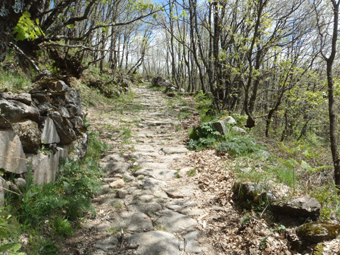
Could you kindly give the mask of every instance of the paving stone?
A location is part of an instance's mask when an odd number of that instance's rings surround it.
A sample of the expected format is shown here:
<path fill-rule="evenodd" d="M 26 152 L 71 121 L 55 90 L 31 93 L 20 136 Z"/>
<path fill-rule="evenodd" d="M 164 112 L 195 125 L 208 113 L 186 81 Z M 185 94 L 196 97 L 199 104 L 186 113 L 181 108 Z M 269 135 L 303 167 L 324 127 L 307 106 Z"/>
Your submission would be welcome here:
<path fill-rule="evenodd" d="M 150 231 L 152 232 L 140 233 L 127 237 L 126 240 L 128 247 L 138 247 L 136 251 L 138 253 L 136 254 L 145 255 L 180 255 L 179 246 L 179 242 L 177 238 L 173 234 L 162 231 Z"/>
<path fill-rule="evenodd" d="M 145 189 L 154 190 L 156 189 L 157 191 L 158 187 L 160 187 L 167 186 L 166 182 L 149 177 L 146 177 L 143 182 L 143 188 Z"/>
<path fill-rule="evenodd" d="M 184 208 L 178 205 L 164 205 L 169 209 L 175 211 L 180 211 Z"/>
<path fill-rule="evenodd" d="M 156 224 L 161 226 L 165 228 L 168 231 L 176 233 L 181 232 L 197 225 L 197 222 L 191 218 L 182 214 L 168 210 L 164 210 L 160 212 L 161 216 L 157 221 L 156 219 Z"/>
<path fill-rule="evenodd" d="M 169 204 L 174 205 L 179 205 L 183 207 L 193 207 L 197 205 L 197 202 L 189 200 L 174 200 L 170 202 L 169 203 Z"/>
<path fill-rule="evenodd" d="M 123 190 L 117 190 L 116 192 L 116 196 L 119 198 L 125 198 L 127 194 L 127 191 Z"/>
<path fill-rule="evenodd" d="M 146 214 L 139 212 L 125 211 L 121 211 L 123 212 L 116 213 L 112 216 L 111 214 L 111 220 L 112 222 L 111 227 L 116 230 L 125 229 L 123 230 L 130 231 L 139 232 L 147 230 L 151 230 L 154 228 L 150 219 Z"/>
<path fill-rule="evenodd" d="M 117 180 L 113 182 L 112 182 L 109 184 L 111 188 L 116 189 L 118 189 L 124 187 L 124 183 L 125 184 L 123 180 L 122 179 L 118 179 L 120 180 Z"/>
<path fill-rule="evenodd" d="M 194 216 L 203 215 L 205 212 L 205 210 L 197 208 L 186 208 L 180 211 L 180 212 L 188 216 Z"/>
<path fill-rule="evenodd" d="M 148 203 L 144 203 L 139 201 L 134 201 L 136 202 L 133 202 L 128 206 L 128 210 L 131 211 L 140 212 L 148 214 L 148 215 L 153 214 L 162 210 L 162 206 L 158 203 L 152 202 Z"/>
<path fill-rule="evenodd" d="M 188 148 L 187 150 L 184 146 L 179 146 L 177 147 L 163 147 L 162 150 L 165 154 L 169 154 L 182 153 L 186 153 L 188 152 Z"/>
<path fill-rule="evenodd" d="M 135 145 L 134 147 L 137 152 L 145 152 L 152 153 L 156 152 L 155 148 L 149 145 Z"/>
<path fill-rule="evenodd" d="M 159 198 L 166 199 L 169 197 L 167 195 L 163 190 L 159 189 L 153 189 L 153 193 L 151 194 L 153 194 L 155 198 Z"/>
<path fill-rule="evenodd" d="M 177 190 L 171 189 L 163 189 L 167 194 L 170 198 L 182 198 L 186 197 L 191 196 L 193 195 L 193 191 L 189 188 L 187 189 L 181 189 L 179 190 L 175 189 Z"/>
<path fill-rule="evenodd" d="M 193 231 L 188 233 L 184 235 L 183 236 L 183 237 L 185 241 L 185 252 L 192 253 L 200 253 L 201 251 L 201 249 L 198 242 L 196 240 L 198 236 L 201 233 L 198 231 Z"/>
<path fill-rule="evenodd" d="M 153 177 L 153 178 L 161 180 L 168 180 L 174 178 L 177 171 L 175 170 L 168 170 L 150 169 L 140 169 L 133 174 L 136 176 L 141 175 Z"/>
<path fill-rule="evenodd" d="M 166 163 L 158 163 L 148 162 L 144 162 L 146 163 L 142 163 L 141 166 L 141 167 L 153 169 L 168 169 L 169 167 L 170 166 Z"/>
<path fill-rule="evenodd" d="M 130 182 L 135 180 L 135 176 L 134 178 L 131 174 L 127 173 L 123 173 L 125 174 L 122 174 L 122 178 L 123 178 L 125 182 Z"/>
<path fill-rule="evenodd" d="M 142 202 L 149 202 L 153 200 L 154 198 L 154 196 L 152 195 L 142 195 L 137 198 L 137 199 Z"/>
<path fill-rule="evenodd" d="M 126 173 L 130 166 L 131 165 L 125 162 L 115 161 L 109 161 L 111 162 L 107 162 L 101 163 L 101 166 L 105 168 L 109 169 L 110 173 L 119 173 L 123 174 Z"/>
<path fill-rule="evenodd" d="M 110 237 L 102 241 L 97 242 L 94 246 L 96 248 L 106 251 L 115 250 L 117 247 L 118 243 L 118 239 L 113 236 Z"/>

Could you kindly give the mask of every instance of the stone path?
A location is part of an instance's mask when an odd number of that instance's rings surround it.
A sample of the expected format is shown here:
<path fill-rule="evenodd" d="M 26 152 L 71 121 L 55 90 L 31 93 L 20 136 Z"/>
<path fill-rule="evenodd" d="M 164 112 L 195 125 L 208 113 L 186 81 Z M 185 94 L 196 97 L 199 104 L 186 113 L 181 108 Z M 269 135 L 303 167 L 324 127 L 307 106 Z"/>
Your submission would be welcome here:
<path fill-rule="evenodd" d="M 187 181 L 186 171 L 191 169 L 186 161 L 185 156 L 188 151 L 183 143 L 187 133 L 180 128 L 186 123 L 178 121 L 178 115 L 184 110 L 192 112 L 184 102 L 168 102 L 160 92 L 149 90 L 145 87 L 134 88 L 135 98 L 130 102 L 120 105 L 89 110 L 89 117 L 92 126 L 102 131 L 101 136 L 105 142 L 110 143 L 113 148 L 106 157 L 102 159 L 101 164 L 110 170 L 107 177 L 103 179 L 103 193 L 98 195 L 93 201 L 97 214 L 83 223 L 84 233 L 83 244 L 78 248 L 78 253 L 91 254 L 134 254 L 163 255 L 192 254 L 196 253 L 207 254 L 204 246 L 197 241 L 202 233 L 197 228 L 199 218 L 207 213 L 205 209 L 200 207 L 196 201 L 201 192 L 197 186 Z M 131 137 L 122 138 L 131 131 Z"/>

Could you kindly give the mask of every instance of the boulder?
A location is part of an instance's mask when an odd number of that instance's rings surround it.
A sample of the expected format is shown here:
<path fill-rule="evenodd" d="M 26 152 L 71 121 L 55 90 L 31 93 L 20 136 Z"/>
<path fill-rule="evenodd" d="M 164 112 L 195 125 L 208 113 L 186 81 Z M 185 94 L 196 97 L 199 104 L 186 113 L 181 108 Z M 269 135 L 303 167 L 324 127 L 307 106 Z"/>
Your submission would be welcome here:
<path fill-rule="evenodd" d="M 227 133 L 226 127 L 224 122 L 220 120 L 221 121 L 214 122 L 213 124 L 216 130 L 222 135 L 226 135 Z"/>
<path fill-rule="evenodd" d="M 59 162 L 60 157 L 66 157 L 67 155 L 66 151 L 63 149 L 58 147 L 56 152 L 49 155 L 42 153 L 40 153 L 36 155 L 30 155 L 28 160 L 32 161 L 32 167 L 35 183 L 40 184 L 45 184 L 50 182 L 55 181 L 56 175 L 58 170 Z"/>
<path fill-rule="evenodd" d="M 0 169 L 17 174 L 21 174 L 27 171 L 26 161 L 26 157 L 22 147 L 22 145 L 18 135 L 13 130 L 9 130 L 5 131 L 0 131 Z"/>
<path fill-rule="evenodd" d="M 320 202 L 316 199 L 308 196 L 309 195 L 307 195 L 299 197 L 273 202 L 271 205 L 273 212 L 277 212 L 278 213 L 297 217 L 301 217 L 310 218 L 314 220 L 316 220 L 320 215 L 321 206 Z"/>
<path fill-rule="evenodd" d="M 35 107 L 29 106 L 21 102 L 13 100 L 10 100 L 0 99 L 0 105 L 1 113 L 6 119 L 12 123 L 18 122 L 19 121 L 24 118 L 27 118 L 37 122 L 39 121 L 39 117 L 40 115 L 38 109 Z"/>
<path fill-rule="evenodd" d="M 0 93 L 0 98 L 2 97 L 3 99 L 10 100 L 15 100 L 21 102 L 30 106 L 32 102 L 32 98 L 30 94 L 26 92 L 15 92 L 17 93 L 9 92 L 4 92 Z"/>
<path fill-rule="evenodd" d="M 235 119 L 233 117 L 229 116 L 227 117 L 223 120 L 225 123 L 226 124 L 232 125 L 236 125 L 237 123 Z"/>
<path fill-rule="evenodd" d="M 261 201 L 265 201 L 274 202 L 277 198 L 270 192 L 271 186 L 269 183 L 262 183 L 247 181 L 243 181 L 245 182 L 235 182 L 233 186 L 234 198 L 239 200 L 242 202 L 257 202 L 261 199 L 263 200 Z M 245 207 L 249 206 L 249 204 L 243 204 L 244 208 Z"/>
<path fill-rule="evenodd" d="M 232 131 L 239 134 L 247 134 L 247 133 L 244 129 L 237 127 L 232 127 Z"/>
<path fill-rule="evenodd" d="M 52 119 L 48 117 L 48 118 L 45 119 L 44 124 L 44 125 L 41 137 L 41 143 L 46 144 L 56 144 L 60 142 L 60 138 L 57 132 L 57 129 Z"/>
<path fill-rule="evenodd" d="M 340 231 L 340 225 L 330 224 L 332 223 L 326 223 L 315 222 L 311 223 L 306 223 L 297 228 L 297 234 L 299 237 L 312 242 L 317 243 L 333 239 L 337 237 L 339 235 Z"/>
<path fill-rule="evenodd" d="M 20 121 L 13 124 L 13 128 L 19 137 L 23 147 L 24 152 L 27 153 L 33 153 L 37 151 L 39 149 L 40 145 L 41 137 L 41 133 L 38 126 L 38 123 L 28 119 L 24 119 Z"/>
<path fill-rule="evenodd" d="M 48 113 L 48 117 L 49 117 L 53 120 L 57 130 L 57 132 L 60 138 L 60 144 L 69 144 L 77 139 L 75 132 L 73 129 L 72 123 L 66 118 L 62 118 L 60 114 L 60 113 L 53 111 L 55 112 L 50 112 Z"/>
<path fill-rule="evenodd" d="M 160 77 L 154 77 L 151 82 L 152 86 L 156 86 L 158 87 L 162 86 L 162 85 L 166 80 L 164 78 Z"/>

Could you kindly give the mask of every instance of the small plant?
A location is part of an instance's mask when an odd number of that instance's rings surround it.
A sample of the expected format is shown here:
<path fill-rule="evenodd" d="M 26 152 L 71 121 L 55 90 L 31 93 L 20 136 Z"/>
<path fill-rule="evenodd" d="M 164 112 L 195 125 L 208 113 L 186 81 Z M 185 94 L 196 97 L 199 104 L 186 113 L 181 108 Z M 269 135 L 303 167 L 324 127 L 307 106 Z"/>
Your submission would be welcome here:
<path fill-rule="evenodd" d="M 41 148 L 37 150 L 38 155 L 39 153 L 44 154 L 49 156 L 52 155 L 53 151 L 49 149 L 46 148 L 44 144 L 43 143 L 41 147 Z M 42 142 L 44 143 L 44 141 Z"/>
<path fill-rule="evenodd" d="M 242 226 L 247 224 L 252 218 L 253 217 L 248 216 L 244 216 L 246 217 L 242 218 L 241 224 Z"/>
<path fill-rule="evenodd" d="M 206 122 L 208 123 L 203 123 L 200 127 L 193 129 L 192 128 L 189 132 L 190 141 L 189 139 L 188 147 L 189 149 L 198 151 L 208 147 L 212 147 L 222 136 L 221 135 L 216 129 L 213 123 L 211 122 Z"/>
<path fill-rule="evenodd" d="M 262 239 L 260 243 L 261 250 L 262 249 L 266 249 L 267 247 L 267 241 L 268 237 L 266 237 Z"/>
<path fill-rule="evenodd" d="M 185 173 L 189 176 L 193 176 L 196 175 L 196 169 L 193 169 L 188 171 Z"/>
<path fill-rule="evenodd" d="M 119 202 L 117 202 L 112 206 L 118 210 L 122 210 L 123 209 L 123 205 Z"/>
<path fill-rule="evenodd" d="M 73 231 L 72 228 L 72 224 L 66 219 L 59 216 L 55 218 L 53 222 L 53 228 L 55 232 L 61 235 L 67 236 L 71 236 Z"/>

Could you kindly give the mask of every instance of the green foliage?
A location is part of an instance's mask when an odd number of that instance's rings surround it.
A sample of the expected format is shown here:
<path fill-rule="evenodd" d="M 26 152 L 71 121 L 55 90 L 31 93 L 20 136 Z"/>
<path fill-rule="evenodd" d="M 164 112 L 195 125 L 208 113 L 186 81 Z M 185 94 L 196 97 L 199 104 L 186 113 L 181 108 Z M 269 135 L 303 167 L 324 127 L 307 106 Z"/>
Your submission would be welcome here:
<path fill-rule="evenodd" d="M 190 134 L 189 135 L 190 139 L 188 145 L 189 150 L 194 150 L 198 151 L 208 147 L 213 147 L 216 142 L 220 140 L 222 136 L 221 135 L 216 129 L 213 123 L 211 122 L 206 122 L 208 123 L 203 123 L 200 127 L 193 129 L 190 130 Z"/>
<path fill-rule="evenodd" d="M 14 242 L 10 242 L 13 236 L 17 234 L 19 228 L 19 224 L 18 223 L 8 212 L 4 211 L 4 208 L 0 208 L 0 238 L 2 241 L 0 247 L 0 252 L 1 254 L 6 253 L 10 255 L 23 255 L 26 253 L 18 252 L 21 248 L 21 244 Z"/>
<path fill-rule="evenodd" d="M 99 160 L 103 154 L 104 153 L 109 149 L 110 149 L 110 145 L 103 143 L 98 135 L 99 134 L 93 131 L 89 131 L 88 134 L 89 138 L 88 145 L 88 149 L 87 156 L 85 160 L 88 162 L 95 162 L 99 161 Z"/>
<path fill-rule="evenodd" d="M 14 194 L 8 194 L 8 203 L 11 207 L 12 212 L 22 224 L 22 230 L 31 232 L 32 244 L 29 248 L 31 254 L 57 254 L 57 246 L 53 243 L 52 239 L 46 239 L 42 240 L 35 238 L 32 234 L 32 230 L 37 230 L 37 235 L 42 236 L 40 232 L 44 232 L 44 225 L 49 224 L 52 228 L 54 235 L 61 236 L 71 236 L 73 232 L 73 227 L 79 217 L 83 216 L 83 211 L 90 211 L 95 216 L 95 210 L 91 203 L 91 199 L 94 195 L 99 190 L 100 184 L 99 178 L 104 177 L 104 171 L 97 162 L 103 151 L 108 148 L 99 139 L 98 134 L 91 132 L 89 135 L 89 154 L 85 161 L 72 161 L 68 159 L 62 160 L 57 178 L 54 182 L 47 183 L 43 186 L 35 183 L 29 166 L 26 181 L 26 189 L 20 198 Z"/>
<path fill-rule="evenodd" d="M 239 136 L 241 137 L 233 137 L 229 140 L 225 142 L 219 144 L 218 149 L 217 147 L 217 152 L 221 153 L 222 152 L 227 152 L 231 155 L 236 156 L 244 156 L 264 149 L 263 147 L 257 144 L 253 138 L 249 137 Z"/>
<path fill-rule="evenodd" d="M 33 40 L 44 34 L 42 30 L 41 30 L 39 26 L 39 22 L 38 18 L 35 22 L 30 19 L 31 18 L 31 14 L 27 11 L 23 13 L 14 29 L 13 34 L 16 34 L 16 39 L 19 40 Z"/>
<path fill-rule="evenodd" d="M 66 219 L 59 216 L 55 218 L 53 222 L 53 228 L 56 233 L 62 235 L 67 236 L 71 236 L 73 231 L 72 226 L 72 225 L 69 220 Z"/>

